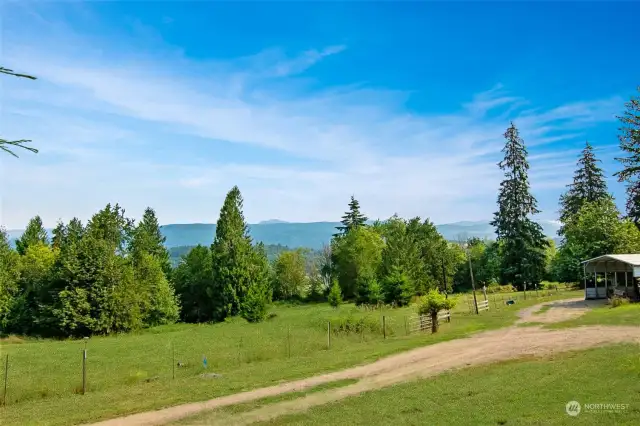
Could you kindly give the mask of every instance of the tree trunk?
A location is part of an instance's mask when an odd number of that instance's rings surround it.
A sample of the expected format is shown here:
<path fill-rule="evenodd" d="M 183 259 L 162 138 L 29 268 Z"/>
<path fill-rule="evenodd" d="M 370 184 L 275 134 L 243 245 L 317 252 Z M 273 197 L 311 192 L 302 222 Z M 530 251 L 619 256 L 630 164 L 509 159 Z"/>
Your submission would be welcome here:
<path fill-rule="evenodd" d="M 438 330 L 438 312 L 432 312 L 431 314 L 432 332 L 432 333 L 436 333 Z"/>

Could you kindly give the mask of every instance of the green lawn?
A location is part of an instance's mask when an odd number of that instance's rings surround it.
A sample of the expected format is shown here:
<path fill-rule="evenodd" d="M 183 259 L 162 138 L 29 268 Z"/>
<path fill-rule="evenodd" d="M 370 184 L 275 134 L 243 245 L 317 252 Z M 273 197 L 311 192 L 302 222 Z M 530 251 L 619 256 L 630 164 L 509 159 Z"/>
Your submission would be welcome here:
<path fill-rule="evenodd" d="M 546 328 L 557 328 L 574 327 L 582 325 L 625 325 L 640 326 L 640 303 L 625 305 L 614 308 L 609 305 L 606 305 L 592 309 L 582 316 L 568 321 L 547 325 Z"/>
<path fill-rule="evenodd" d="M 599 425 L 603 424 L 640 425 L 640 347 L 636 345 L 618 345 L 577 352 L 564 353 L 550 358 L 512 361 L 448 373 L 430 379 L 397 385 L 381 390 L 369 392 L 337 402 L 313 408 L 305 413 L 281 417 L 260 425 L 315 425 L 338 424 L 361 425 L 447 425 L 454 424 L 493 425 Z M 628 408 L 616 413 L 589 411 L 585 404 L 610 404 L 629 404 Z M 577 401 L 582 404 L 582 412 L 575 417 L 570 417 L 564 409 L 568 401 Z"/>
<path fill-rule="evenodd" d="M 65 425 L 92 421 L 189 402 L 202 400 L 351 366 L 415 347 L 465 336 L 473 332 L 505 326 L 514 323 L 518 309 L 543 301 L 530 297 L 511 307 L 497 305 L 477 316 L 468 313 L 463 301 L 454 312 L 451 323 L 443 324 L 439 333 L 405 335 L 404 318 L 414 314 L 413 308 L 365 312 L 347 304 L 336 311 L 327 305 L 277 306 L 272 310 L 276 316 L 261 324 L 249 324 L 238 319 L 214 325 L 194 325 L 180 324 L 152 329 L 136 334 L 93 338 L 88 341 L 87 379 L 88 393 L 81 396 L 81 370 L 83 341 L 29 341 L 17 344 L 18 339 L 5 340 L 0 348 L 1 356 L 9 355 L 9 374 L 7 406 L 0 410 L 0 424 L 34 424 Z M 389 337 L 384 340 L 381 333 L 367 332 L 363 335 L 332 336 L 331 349 L 327 350 L 326 321 L 349 313 L 355 316 L 371 316 L 375 322 L 385 315 Z M 205 371 L 202 361 L 204 355 L 209 363 L 206 371 L 223 374 L 221 378 L 203 378 L 199 375 Z M 172 379 L 174 360 L 185 365 L 175 369 L 176 379 Z M 579 294 L 566 292 L 552 298 L 574 297 Z"/>

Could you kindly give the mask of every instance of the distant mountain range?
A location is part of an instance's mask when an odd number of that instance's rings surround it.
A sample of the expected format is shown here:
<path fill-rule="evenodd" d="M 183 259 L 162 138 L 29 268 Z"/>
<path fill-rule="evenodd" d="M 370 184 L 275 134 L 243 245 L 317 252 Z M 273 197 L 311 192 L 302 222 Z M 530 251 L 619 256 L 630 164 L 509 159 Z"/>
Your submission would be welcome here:
<path fill-rule="evenodd" d="M 255 224 L 249 224 L 249 231 L 254 240 L 267 244 L 287 246 L 291 248 L 304 247 L 319 249 L 330 241 L 340 222 L 325 222 L 293 223 L 272 219 Z M 170 248 L 183 246 L 208 245 L 212 243 L 215 233 L 216 224 L 169 224 L 161 227 L 161 231 L 166 238 L 166 246 Z M 474 222 L 465 221 L 453 223 L 437 225 L 437 229 L 447 240 L 456 241 L 461 237 L 466 238 L 476 237 L 480 238 L 495 239 L 494 228 L 486 221 L 478 221 Z M 559 225 L 557 221 L 540 220 L 539 222 L 547 236 L 556 238 Z M 15 240 L 22 235 L 23 230 L 8 230 L 10 240 Z"/>

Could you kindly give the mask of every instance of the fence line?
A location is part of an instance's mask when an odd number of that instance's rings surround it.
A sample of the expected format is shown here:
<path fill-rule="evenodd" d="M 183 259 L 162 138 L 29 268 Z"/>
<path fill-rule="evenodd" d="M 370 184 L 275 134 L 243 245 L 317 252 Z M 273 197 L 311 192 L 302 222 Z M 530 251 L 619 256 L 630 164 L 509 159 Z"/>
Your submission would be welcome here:
<path fill-rule="evenodd" d="M 408 320 L 408 329 L 410 333 L 414 333 L 420 331 L 424 331 L 432 328 L 432 319 L 430 315 L 418 315 L 413 317 Z M 443 311 L 438 314 L 437 318 L 439 323 L 440 322 L 446 319 L 447 323 L 451 321 L 451 315 L 450 311 Z"/>
<path fill-rule="evenodd" d="M 382 328 L 368 328 L 364 325 L 345 334 L 335 331 L 335 323 L 321 321 L 317 330 L 309 333 L 309 329 L 286 326 L 276 333 L 259 331 L 256 340 L 253 335 L 227 337 L 223 356 L 213 356 L 215 343 L 204 349 L 186 349 L 172 341 L 166 342 L 159 362 L 152 360 L 145 366 L 146 361 L 142 359 L 135 373 L 118 375 L 116 383 L 136 383 L 161 379 L 177 379 L 203 372 L 200 362 L 207 363 L 206 359 L 209 355 L 209 371 L 231 366 L 278 358 L 290 359 L 323 349 L 342 350 L 358 340 L 364 344 L 402 336 L 403 327 L 406 335 L 430 330 L 433 324 L 430 315 L 414 315 L 392 316 L 381 315 L 376 319 L 382 323 Z M 83 394 L 117 386 L 112 380 L 106 380 L 113 365 L 104 363 L 104 354 L 100 357 L 92 357 L 92 349 L 81 351 L 82 363 L 74 348 L 69 360 L 73 363 L 72 379 L 50 386 L 51 394 L 45 385 L 40 390 L 20 381 L 25 368 L 32 368 L 20 358 L 13 357 L 9 366 L 8 355 L 0 361 L 0 370 L 4 366 L 4 371 L 0 372 L 0 380 L 4 379 L 4 383 L 0 383 L 1 403 L 7 404 L 34 399 L 41 394 L 47 397 L 71 393 Z M 494 310 L 501 303 L 505 310 L 507 300 L 523 300 L 523 292 L 515 294 L 493 294 Z M 539 290 L 538 298 L 542 299 L 554 294 L 560 294 L 568 289 L 559 288 L 550 290 Z M 462 309 L 455 311 L 464 316 L 464 298 L 472 311 L 473 299 L 467 294 L 459 298 Z M 451 311 L 443 311 L 438 314 L 438 322 L 451 322 Z M 490 294 L 489 300 L 478 301 L 478 311 L 490 310 Z M 527 299 L 536 299 L 536 291 L 528 291 Z M 206 376 L 218 377 L 214 372 Z"/>

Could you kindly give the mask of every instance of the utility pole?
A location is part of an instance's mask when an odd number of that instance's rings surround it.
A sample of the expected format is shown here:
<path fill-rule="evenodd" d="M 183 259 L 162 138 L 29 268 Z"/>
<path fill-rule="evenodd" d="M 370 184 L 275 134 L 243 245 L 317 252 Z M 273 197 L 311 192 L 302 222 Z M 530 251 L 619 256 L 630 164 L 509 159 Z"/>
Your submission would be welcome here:
<path fill-rule="evenodd" d="M 470 276 L 471 280 L 473 293 L 475 312 L 477 314 L 479 314 L 476 294 L 475 283 L 473 273 L 471 260 L 470 255 L 470 253 L 468 249 L 468 243 L 465 243 L 464 247 L 465 247 L 466 252 L 468 260 L 470 272 Z"/>

